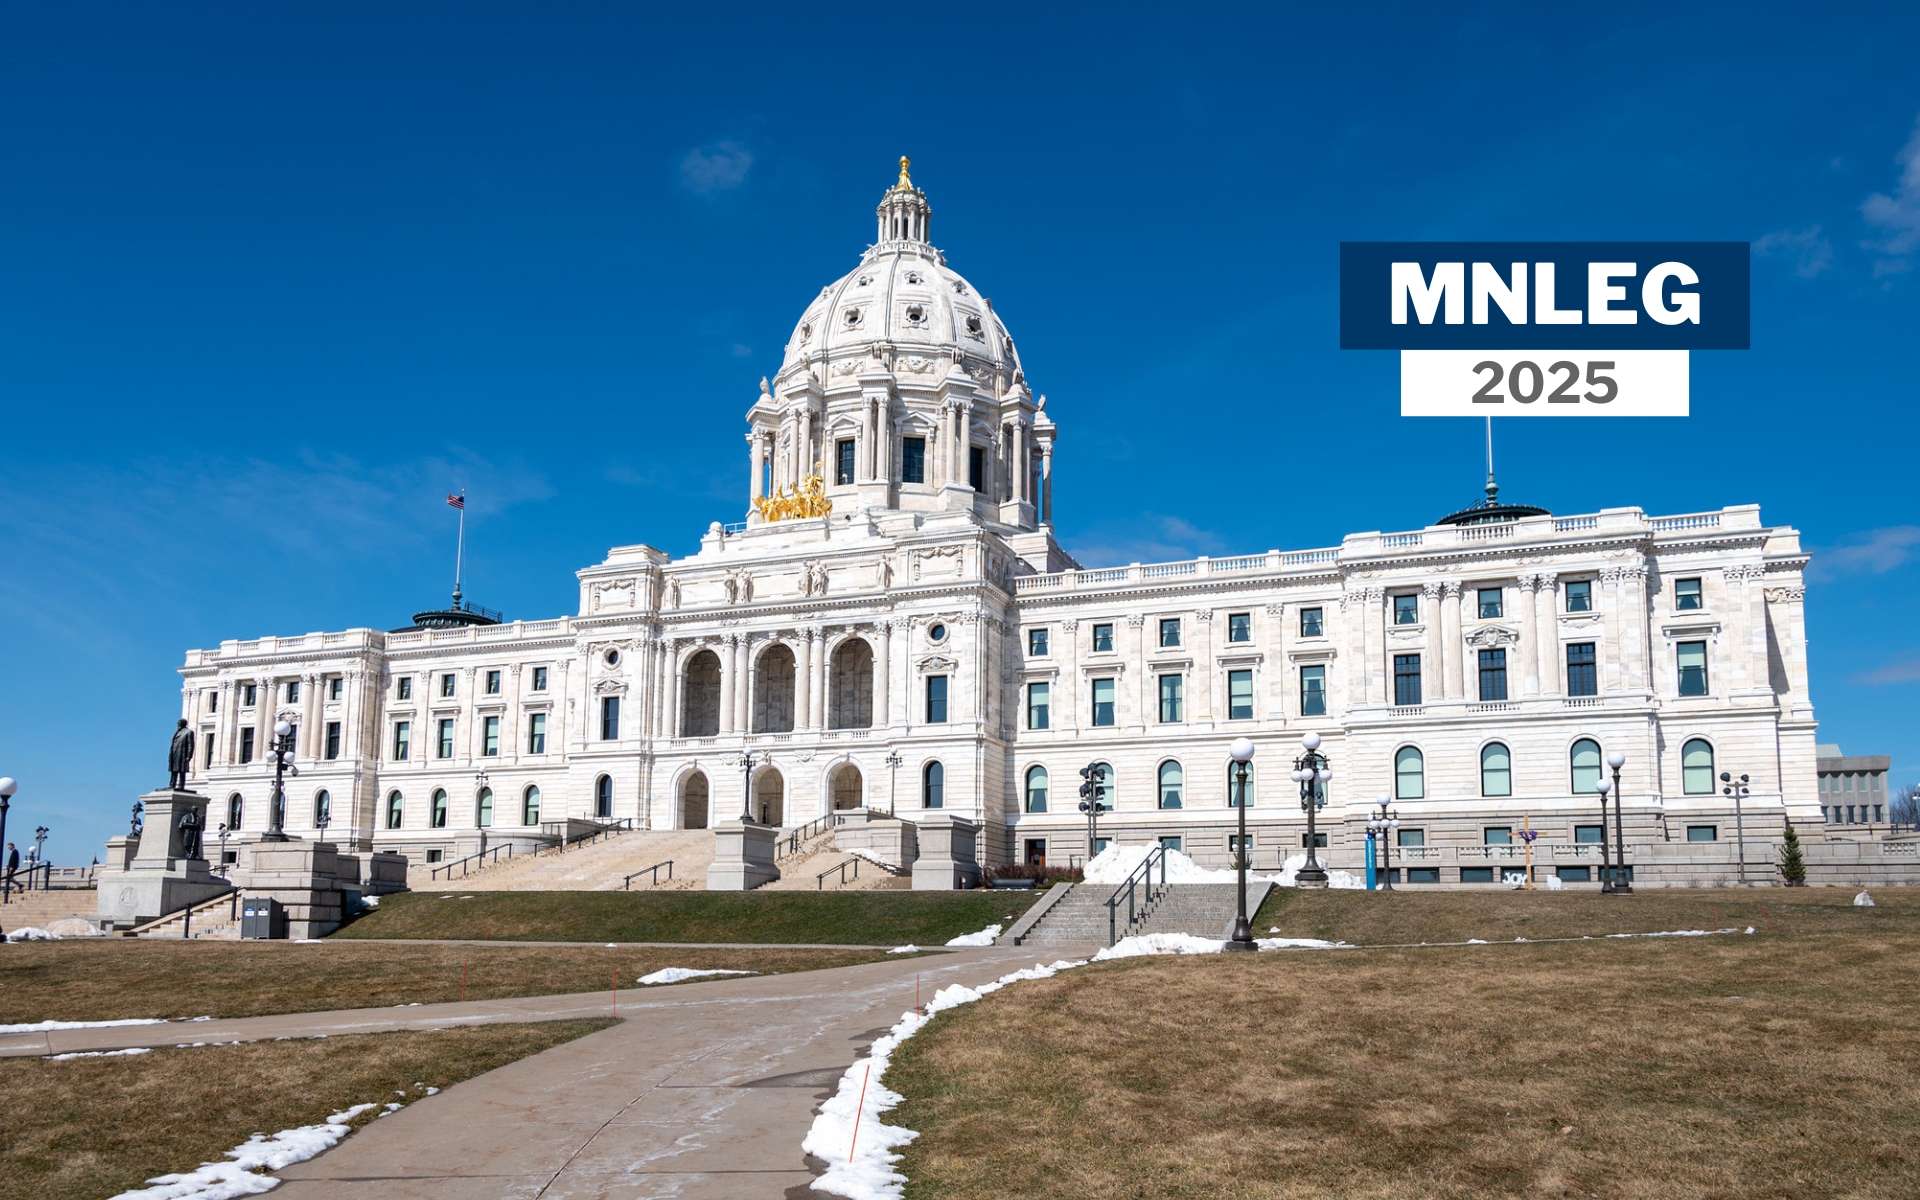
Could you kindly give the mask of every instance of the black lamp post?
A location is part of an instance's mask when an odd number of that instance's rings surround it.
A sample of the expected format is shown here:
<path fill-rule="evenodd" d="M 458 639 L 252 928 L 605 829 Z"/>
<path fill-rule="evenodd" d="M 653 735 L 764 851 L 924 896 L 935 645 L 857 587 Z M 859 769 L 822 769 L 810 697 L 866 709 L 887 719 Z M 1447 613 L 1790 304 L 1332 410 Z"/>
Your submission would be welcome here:
<path fill-rule="evenodd" d="M 1237 787 L 1238 835 L 1236 859 L 1238 890 L 1237 916 L 1231 939 L 1222 948 L 1227 951 L 1256 951 L 1258 947 L 1253 938 L 1247 909 L 1246 882 L 1249 854 L 1246 825 L 1247 787 L 1250 765 L 1255 753 L 1255 746 L 1249 738 L 1238 738 L 1231 744 L 1230 753 Z"/>
<path fill-rule="evenodd" d="M 1300 784 L 1301 804 L 1308 816 L 1307 847 L 1307 861 L 1295 875 L 1296 887 L 1327 887 L 1329 877 L 1317 858 L 1316 818 L 1318 809 L 1325 805 L 1324 785 L 1334 777 L 1328 758 L 1317 751 L 1323 740 L 1317 732 L 1308 732 L 1301 737 L 1302 755 L 1295 760 L 1292 778 Z"/>
<path fill-rule="evenodd" d="M 743 807 L 742 820 L 751 824 L 754 820 L 752 809 L 752 770 L 756 764 L 752 751 L 742 751 L 741 762 L 743 773 Z"/>
<path fill-rule="evenodd" d="M 6 821 L 11 799 L 17 790 L 17 781 L 11 777 L 2 777 L 0 781 L 0 853 L 4 853 Z M 5 877 L 0 879 L 0 903 L 10 902 L 11 872 L 4 870 L 4 863 L 0 863 L 0 874 Z"/>
<path fill-rule="evenodd" d="M 1378 812 L 1369 818 L 1368 828 L 1374 835 L 1377 846 L 1377 870 L 1381 890 L 1393 890 L 1390 872 L 1390 832 L 1397 829 L 1400 823 L 1397 813 L 1390 811 L 1391 799 L 1384 795 L 1377 798 Z"/>
<path fill-rule="evenodd" d="M 294 739 L 291 725 L 285 721 L 279 721 L 273 727 L 274 738 L 267 753 L 275 768 L 274 787 L 269 806 L 269 827 L 262 835 L 262 841 L 281 842 L 290 840 L 284 829 L 284 815 L 285 803 L 284 780 L 287 775 L 298 776 L 298 770 L 294 763 Z"/>
<path fill-rule="evenodd" d="M 897 771 L 904 761 L 903 756 L 894 748 L 883 760 L 888 767 L 890 772 L 888 813 L 891 817 L 895 812 L 895 795 L 897 788 Z"/>
<path fill-rule="evenodd" d="M 226 855 L 225 847 L 232 831 L 226 822 L 220 822 L 217 832 L 220 846 L 221 875 L 231 889 L 230 868 Z M 230 920 L 236 919 L 237 911 L 237 889 L 232 889 L 231 893 L 230 910 Z"/>
<path fill-rule="evenodd" d="M 1745 773 L 1735 779 L 1727 772 L 1721 772 L 1720 779 L 1724 785 L 1722 793 L 1734 799 L 1736 815 L 1736 851 L 1738 858 L 1738 879 L 1744 887 L 1747 881 L 1744 870 L 1744 838 L 1742 808 L 1742 802 L 1749 793 L 1749 776 Z"/>
<path fill-rule="evenodd" d="M 1609 752 L 1607 761 L 1612 773 L 1612 789 L 1614 801 L 1615 894 L 1633 894 L 1633 888 L 1626 861 L 1623 826 L 1624 793 L 1620 781 L 1620 773 L 1626 761 L 1626 755 L 1620 751 Z"/>
<path fill-rule="evenodd" d="M 1607 826 L 1608 818 L 1608 799 L 1614 785 L 1610 780 L 1603 778 L 1596 782 L 1595 787 L 1601 803 L 1601 840 L 1602 856 L 1601 893 L 1610 895 L 1615 890 L 1614 877 L 1609 858 L 1610 837 Z"/>
<path fill-rule="evenodd" d="M 1105 779 L 1106 769 L 1103 763 L 1095 763 L 1082 768 L 1079 773 L 1083 780 L 1079 788 L 1080 799 L 1079 810 L 1088 816 L 1087 860 L 1091 861 L 1096 855 L 1097 827 L 1097 817 L 1103 806 L 1100 801 L 1100 788 Z"/>
<path fill-rule="evenodd" d="M 50 834 L 47 827 L 43 825 L 36 828 L 35 839 L 34 869 L 42 873 L 42 879 L 50 881 L 50 872 L 46 871 L 47 865 L 44 853 L 44 844 Z M 30 889 L 32 884 L 31 874 L 28 883 Z M 4 839 L 0 839 L 2 845 Z"/>

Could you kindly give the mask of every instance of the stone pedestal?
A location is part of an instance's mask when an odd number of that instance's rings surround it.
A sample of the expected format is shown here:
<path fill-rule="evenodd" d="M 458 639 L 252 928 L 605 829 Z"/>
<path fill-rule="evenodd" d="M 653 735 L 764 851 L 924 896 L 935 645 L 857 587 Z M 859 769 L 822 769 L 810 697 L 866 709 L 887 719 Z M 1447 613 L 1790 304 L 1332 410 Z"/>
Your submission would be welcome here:
<path fill-rule="evenodd" d="M 257 841 L 242 845 L 236 878 L 247 898 L 270 898 L 278 901 L 286 911 L 288 937 L 295 939 L 324 937 L 342 924 L 342 867 L 335 843 L 292 839 L 282 842 Z M 348 874 L 358 877 L 358 865 L 350 856 L 345 867 Z M 355 887 L 357 878 L 345 885 Z"/>
<path fill-rule="evenodd" d="M 188 857 L 179 825 L 182 814 L 192 811 L 204 835 L 207 798 L 188 791 L 165 789 L 143 795 L 144 831 L 139 837 L 124 836 L 109 839 L 107 859 L 97 876 L 97 917 L 103 929 L 122 929 L 151 921 L 229 892 L 230 884 L 211 872 L 204 856 L 204 842 L 196 856 Z"/>
<path fill-rule="evenodd" d="M 834 829 L 834 844 L 839 850 L 864 852 L 901 870 L 906 870 L 916 861 L 919 851 L 915 825 L 890 814 L 864 809 L 857 809 L 838 814 L 843 822 Z"/>
<path fill-rule="evenodd" d="M 776 846 L 780 835 L 779 828 L 735 819 L 714 826 L 715 854 L 707 876 L 707 890 L 749 890 L 778 879 L 781 873 L 775 863 Z"/>
<path fill-rule="evenodd" d="M 344 879 L 350 870 L 354 884 L 363 894 L 377 896 L 407 890 L 408 858 L 402 854 L 380 851 L 363 851 L 350 854 L 340 852 L 336 857 Z"/>
<path fill-rule="evenodd" d="M 967 818 L 944 814 L 933 814 L 918 821 L 919 857 L 913 862 L 912 885 L 913 890 L 953 890 L 977 887 L 981 877 L 977 859 L 979 824 Z"/>

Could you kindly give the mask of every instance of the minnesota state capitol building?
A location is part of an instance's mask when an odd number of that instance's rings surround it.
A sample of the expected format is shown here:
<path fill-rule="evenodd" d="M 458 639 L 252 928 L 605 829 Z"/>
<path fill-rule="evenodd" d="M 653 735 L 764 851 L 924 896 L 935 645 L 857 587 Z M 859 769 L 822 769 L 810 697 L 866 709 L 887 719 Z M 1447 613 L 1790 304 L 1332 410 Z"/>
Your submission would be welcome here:
<path fill-rule="evenodd" d="M 182 712 L 200 736 L 192 785 L 242 835 L 265 827 L 272 779 L 265 749 L 276 721 L 292 725 L 299 776 L 289 781 L 285 827 L 349 846 L 440 862 L 571 819 L 686 830 L 751 819 L 788 828 L 848 809 L 976 824 L 981 865 L 1084 855 L 1079 769 L 1107 765 L 1099 839 L 1177 846 L 1204 865 L 1227 865 L 1234 828 L 1227 745 L 1245 735 L 1258 747 L 1248 815 L 1252 857 L 1264 869 L 1303 847 L 1307 820 L 1290 774 L 1303 732 L 1318 731 L 1335 774 L 1318 825 L 1332 866 L 1357 869 L 1380 797 L 1399 815 L 1393 866 L 1402 883 L 1488 883 L 1521 866 L 1523 831 L 1535 831 L 1536 878 L 1598 879 L 1599 783 L 1619 751 L 1626 843 L 1643 881 L 1680 883 L 1732 878 L 1735 813 L 1718 775 L 1751 777 L 1742 810 L 1749 871 L 1769 877 L 1784 818 L 1825 841 L 1807 671 L 1802 550 L 1794 528 L 1764 524 L 1755 505 L 1656 517 L 1633 507 L 1562 515 L 1497 499 L 1400 532 L 1354 532 L 1334 546 L 1165 563 L 1082 566 L 1055 542 L 1052 474 L 1061 432 L 994 307 L 930 242 L 931 207 L 903 166 L 879 203 L 876 243 L 804 306 L 776 374 L 746 411 L 744 523 L 710 525 L 696 554 L 677 559 L 644 543 L 618 547 L 580 572 L 576 614 L 511 622 L 459 602 L 392 633 L 366 629 L 230 642 L 186 655 Z"/>

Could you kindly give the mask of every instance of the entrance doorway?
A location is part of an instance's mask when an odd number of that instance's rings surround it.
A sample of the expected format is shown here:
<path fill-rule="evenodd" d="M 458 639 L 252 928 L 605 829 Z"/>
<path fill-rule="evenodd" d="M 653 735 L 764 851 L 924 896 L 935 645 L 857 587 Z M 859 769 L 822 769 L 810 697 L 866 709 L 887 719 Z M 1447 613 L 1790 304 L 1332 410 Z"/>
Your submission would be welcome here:
<path fill-rule="evenodd" d="M 708 827 L 710 803 L 710 786 L 707 776 L 703 772 L 695 771 L 683 782 L 681 792 L 681 828 L 686 829 L 703 829 Z"/>
<path fill-rule="evenodd" d="M 761 824 L 779 826 L 784 824 L 784 780 L 778 769 L 768 768 L 756 778 L 754 790 L 754 815 Z"/>
<path fill-rule="evenodd" d="M 1046 838 L 1031 838 L 1025 840 L 1025 851 L 1024 860 L 1026 865 L 1037 868 L 1044 868 L 1046 864 Z"/>
<path fill-rule="evenodd" d="M 839 811 L 861 808 L 863 801 L 863 778 L 858 768 L 849 762 L 835 769 L 831 777 L 832 810 Z"/>

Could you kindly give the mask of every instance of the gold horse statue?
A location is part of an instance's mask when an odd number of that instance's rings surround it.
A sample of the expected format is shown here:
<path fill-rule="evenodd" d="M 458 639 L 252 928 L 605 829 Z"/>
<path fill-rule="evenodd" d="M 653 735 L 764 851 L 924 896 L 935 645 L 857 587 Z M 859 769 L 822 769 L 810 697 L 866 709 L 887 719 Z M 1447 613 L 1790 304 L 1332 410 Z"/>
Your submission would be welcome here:
<path fill-rule="evenodd" d="M 806 476 L 798 486 L 790 485 L 776 489 L 771 495 L 753 498 L 752 506 L 763 521 L 772 522 L 801 518 L 829 516 L 832 510 L 832 502 L 825 494 L 823 477 L 820 471 L 820 464 L 816 463 L 813 472 Z"/>

